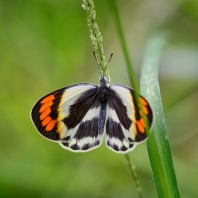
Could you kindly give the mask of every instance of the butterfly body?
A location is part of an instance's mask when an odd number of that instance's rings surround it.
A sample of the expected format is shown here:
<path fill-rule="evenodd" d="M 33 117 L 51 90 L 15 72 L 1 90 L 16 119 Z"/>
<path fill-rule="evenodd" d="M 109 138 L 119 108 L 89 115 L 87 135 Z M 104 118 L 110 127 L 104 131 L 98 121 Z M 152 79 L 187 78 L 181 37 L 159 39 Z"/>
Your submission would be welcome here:
<path fill-rule="evenodd" d="M 81 83 L 72 85 L 55 91 L 41 98 L 34 106 L 31 112 L 31 116 L 34 124 L 39 133 L 48 139 L 57 142 L 65 149 L 75 152 L 87 152 L 100 146 L 105 135 L 105 138 L 107 147 L 117 153 L 126 153 L 134 149 L 137 144 L 147 139 L 146 130 L 146 126 L 144 118 L 146 118 L 150 127 L 153 120 L 153 116 L 151 108 L 147 101 L 143 97 L 136 93 L 140 101 L 140 104 L 135 100 L 135 92 L 128 87 L 120 84 L 113 84 L 109 85 L 107 79 L 102 76 L 100 80 L 100 86 L 88 83 Z M 142 108 L 139 107 L 141 103 Z"/>

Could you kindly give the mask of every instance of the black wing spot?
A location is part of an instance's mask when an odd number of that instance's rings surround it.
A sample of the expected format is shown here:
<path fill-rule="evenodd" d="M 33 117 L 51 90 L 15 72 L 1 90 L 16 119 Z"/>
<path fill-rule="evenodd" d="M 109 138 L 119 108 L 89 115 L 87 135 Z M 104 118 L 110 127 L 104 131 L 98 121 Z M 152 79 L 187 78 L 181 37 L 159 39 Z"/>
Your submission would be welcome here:
<path fill-rule="evenodd" d="M 113 147 L 114 150 L 119 151 L 119 147 L 118 146 L 114 144 Z"/>
<path fill-rule="evenodd" d="M 70 136 L 68 136 L 63 139 L 66 141 L 68 141 L 70 138 Z"/>
<path fill-rule="evenodd" d="M 128 140 L 131 144 L 133 141 L 129 136 Z"/>
<path fill-rule="evenodd" d="M 94 146 L 98 146 L 100 143 L 100 141 L 98 139 L 94 144 Z"/>
<path fill-rule="evenodd" d="M 67 147 L 69 147 L 69 142 L 64 142 L 64 139 L 62 143 L 62 144 Z"/>
<path fill-rule="evenodd" d="M 107 145 L 110 146 L 110 141 L 107 141 Z"/>
<path fill-rule="evenodd" d="M 83 144 L 82 150 L 87 150 L 92 147 L 91 146 L 90 144 L 89 144 L 85 144 L 84 146 Z"/>
<path fill-rule="evenodd" d="M 71 149 L 76 150 L 80 150 L 80 148 L 77 144 L 73 144 L 75 145 L 70 146 Z"/>
<path fill-rule="evenodd" d="M 122 151 L 126 151 L 128 148 L 123 145 L 120 150 Z"/>
<path fill-rule="evenodd" d="M 129 148 L 132 148 L 134 145 L 135 144 L 129 144 Z"/>

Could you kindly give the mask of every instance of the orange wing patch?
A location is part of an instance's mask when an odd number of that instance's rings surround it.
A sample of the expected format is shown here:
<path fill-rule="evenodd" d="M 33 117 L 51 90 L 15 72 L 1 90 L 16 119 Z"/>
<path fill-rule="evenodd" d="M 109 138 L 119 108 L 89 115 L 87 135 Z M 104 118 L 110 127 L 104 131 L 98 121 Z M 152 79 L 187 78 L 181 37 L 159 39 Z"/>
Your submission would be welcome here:
<path fill-rule="evenodd" d="M 149 113 L 148 104 L 146 100 L 144 98 L 140 97 L 139 102 L 140 100 L 141 109 L 139 109 L 139 112 L 140 118 L 135 122 L 136 124 L 137 131 L 141 133 L 142 134 L 144 134 L 146 132 L 145 127 L 146 129 L 146 124 L 144 118 L 147 119 L 147 117 Z"/>
<path fill-rule="evenodd" d="M 42 122 L 42 126 L 44 126 L 48 125 L 48 123 L 53 119 L 49 116 L 48 116 L 44 118 Z"/>
<path fill-rule="evenodd" d="M 46 102 L 53 101 L 55 99 L 55 95 L 53 94 L 51 95 L 50 95 L 43 99 L 40 103 L 43 104 L 48 103 Z"/>
<path fill-rule="evenodd" d="M 47 130 L 45 131 L 50 131 L 54 128 L 56 124 L 56 120 L 51 120 L 48 124 L 45 129 Z"/>
<path fill-rule="evenodd" d="M 142 98 L 140 98 L 140 102 L 142 105 L 142 109 L 145 115 L 146 114 L 147 116 L 148 112 L 148 108 L 147 107 L 148 103 Z"/>
<path fill-rule="evenodd" d="M 146 106 L 147 104 L 147 103 L 144 98 L 140 97 L 140 101 L 142 105 Z"/>
<path fill-rule="evenodd" d="M 140 118 L 140 120 L 138 120 L 137 119 L 136 124 L 138 128 L 141 133 L 145 133 L 145 122 L 143 118 Z"/>
<path fill-rule="evenodd" d="M 50 106 L 49 108 L 45 109 L 40 116 L 40 120 L 42 120 L 51 113 L 51 111 Z M 42 107 L 41 106 L 41 108 L 42 108 Z"/>
<path fill-rule="evenodd" d="M 52 105 L 54 104 L 53 101 L 55 99 L 55 95 L 54 94 L 50 95 L 45 98 L 40 102 L 41 106 L 39 110 L 40 114 L 41 112 L 40 119 L 43 127 L 45 127 L 46 132 L 50 131 L 54 128 L 56 124 L 56 120 L 54 119 L 52 119 L 51 115 L 50 117 L 51 109 Z"/>
<path fill-rule="evenodd" d="M 53 101 L 49 101 L 43 104 L 42 105 L 39 111 L 39 113 L 41 113 L 46 110 L 46 109 L 51 107 L 53 105 Z"/>

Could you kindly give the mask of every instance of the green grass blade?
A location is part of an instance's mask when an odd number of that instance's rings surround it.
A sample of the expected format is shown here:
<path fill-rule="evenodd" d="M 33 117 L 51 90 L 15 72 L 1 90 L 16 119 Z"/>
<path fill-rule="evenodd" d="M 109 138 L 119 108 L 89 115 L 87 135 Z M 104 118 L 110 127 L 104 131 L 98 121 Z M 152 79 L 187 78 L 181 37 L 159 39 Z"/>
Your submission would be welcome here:
<path fill-rule="evenodd" d="M 140 84 L 141 88 L 141 93 L 150 103 L 153 109 L 154 113 L 154 122 L 153 127 L 151 133 L 147 142 L 149 156 L 153 172 L 157 190 L 158 196 L 161 198 L 179 198 L 180 196 L 173 164 L 169 142 L 167 134 L 166 129 L 165 121 L 163 113 L 163 109 L 160 95 L 160 91 L 158 81 L 158 64 L 161 50 L 164 45 L 166 39 L 166 35 L 161 34 L 150 39 L 147 45 L 146 49 L 142 68 L 141 73 L 141 80 Z"/>
<path fill-rule="evenodd" d="M 129 53 L 127 49 L 126 43 L 124 35 L 123 30 L 120 19 L 118 10 L 117 5 L 115 1 L 116 0 L 112 0 L 110 1 L 111 9 L 113 14 L 116 27 L 122 49 L 126 64 L 127 69 L 130 82 L 130 83 L 134 90 L 138 91 L 139 93 L 139 88 L 136 77 L 134 68 L 131 60 L 130 59 Z"/>

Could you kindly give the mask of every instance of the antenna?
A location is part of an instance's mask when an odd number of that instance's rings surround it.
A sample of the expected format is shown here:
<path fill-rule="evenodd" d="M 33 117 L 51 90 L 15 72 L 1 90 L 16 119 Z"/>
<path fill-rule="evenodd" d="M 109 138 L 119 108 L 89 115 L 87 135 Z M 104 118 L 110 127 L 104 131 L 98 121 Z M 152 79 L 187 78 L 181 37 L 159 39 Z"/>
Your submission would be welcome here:
<path fill-rule="evenodd" d="M 107 63 L 106 67 L 107 67 L 114 53 L 112 52 L 110 56 L 109 61 Z"/>
<path fill-rule="evenodd" d="M 97 58 L 94 50 L 93 49 L 93 53 L 97 64 L 98 68 L 99 71 L 101 76 L 102 76 L 102 72 L 101 72 Z"/>
<path fill-rule="evenodd" d="M 97 65 L 101 75 L 102 77 L 102 73 L 100 68 L 99 65 L 96 55 L 94 49 L 93 52 Z M 109 63 L 114 53 L 112 52 L 105 68 L 106 71 L 108 64 L 109 66 Z"/>
<path fill-rule="evenodd" d="M 106 66 L 105 69 L 106 70 L 112 57 L 114 53 L 112 52 Z"/>

